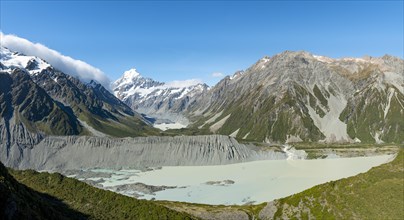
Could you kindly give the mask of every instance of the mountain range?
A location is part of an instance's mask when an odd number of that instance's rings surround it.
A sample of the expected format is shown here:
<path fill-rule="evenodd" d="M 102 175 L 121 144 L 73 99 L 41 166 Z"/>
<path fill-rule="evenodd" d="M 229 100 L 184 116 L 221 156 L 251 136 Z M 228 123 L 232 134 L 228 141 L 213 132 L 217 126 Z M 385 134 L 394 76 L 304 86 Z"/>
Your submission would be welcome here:
<path fill-rule="evenodd" d="M 136 136 L 155 133 L 155 131 L 144 118 L 113 95 L 100 84 L 94 81 L 83 82 L 72 76 L 57 70 L 45 61 L 37 57 L 29 56 L 8 50 L 7 48 L 1 47 L 0 84 L 0 125 L 1 143 L 9 145 L 15 143 L 37 143 L 45 135 L 83 135 L 106 136 Z"/>
<path fill-rule="evenodd" d="M 181 116 L 190 122 L 188 127 L 202 132 L 229 135 L 243 140 L 265 142 L 322 142 L 333 143 L 337 142 L 348 143 L 360 142 L 367 143 L 402 143 L 404 139 L 404 66 L 404 60 L 388 55 L 378 58 L 372 57 L 335 59 L 315 55 L 302 51 L 296 52 L 286 51 L 272 57 L 264 57 L 244 71 L 238 71 L 232 76 L 227 76 L 211 88 L 199 85 L 190 89 L 166 88 L 163 84 L 141 76 L 132 70 L 125 73 L 113 86 L 116 96 L 133 108 L 157 117 L 161 117 L 168 113 Z M 172 90 L 181 92 L 172 94 Z"/>
<path fill-rule="evenodd" d="M 226 77 L 213 87 L 200 83 L 164 83 L 142 76 L 134 69 L 126 71 L 121 78 L 112 83 L 111 88 L 105 88 L 95 81 L 83 82 L 67 73 L 61 72 L 40 58 L 17 53 L 2 47 L 0 69 L 0 112 L 1 116 L 0 133 L 2 142 L 38 142 L 43 135 L 61 135 L 126 136 L 135 136 L 158 135 L 160 130 L 152 128 L 152 124 L 179 124 L 200 134 L 210 133 L 228 135 L 241 140 L 257 142 L 302 142 L 351 143 L 355 142 L 370 143 L 404 143 L 404 60 L 393 56 L 334 59 L 315 55 L 302 51 L 297 52 L 287 51 L 271 57 L 264 57 L 247 69 Z"/>

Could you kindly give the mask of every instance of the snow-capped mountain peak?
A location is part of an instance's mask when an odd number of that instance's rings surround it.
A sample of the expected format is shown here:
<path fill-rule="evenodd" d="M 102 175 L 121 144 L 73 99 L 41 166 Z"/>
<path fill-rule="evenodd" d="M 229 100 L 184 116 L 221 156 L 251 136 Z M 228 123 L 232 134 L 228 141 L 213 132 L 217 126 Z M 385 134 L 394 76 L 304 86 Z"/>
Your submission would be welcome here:
<path fill-rule="evenodd" d="M 166 83 L 156 81 L 150 78 L 141 76 L 135 69 L 131 69 L 124 72 L 121 78 L 115 81 L 112 86 L 115 95 L 120 99 L 137 111 L 151 116 L 170 120 L 171 121 L 175 121 L 179 117 L 178 114 L 185 110 L 191 101 L 208 90 L 209 87 L 205 84 L 197 80 L 174 81 Z"/>
<path fill-rule="evenodd" d="M 0 61 L 2 65 L 1 68 L 6 69 L 12 69 L 16 68 L 27 69 L 30 74 L 36 74 L 50 67 L 52 66 L 45 61 L 37 57 L 33 56 L 27 56 L 23 54 L 15 52 L 13 52 L 8 49 L 4 47 L 0 47 Z"/>
<path fill-rule="evenodd" d="M 124 100 L 128 97 L 135 94 L 141 95 L 150 93 L 153 89 L 152 88 L 154 87 L 163 85 L 164 83 L 159 82 L 155 81 L 152 79 L 141 76 L 141 74 L 134 68 L 131 69 L 126 71 L 125 71 L 121 78 L 120 78 L 114 82 L 111 86 L 114 92 L 115 96 L 117 96 L 119 99 Z"/>
<path fill-rule="evenodd" d="M 135 68 L 132 68 L 132 69 L 125 71 L 123 75 L 123 78 L 128 79 L 135 79 L 133 78 L 141 77 L 140 73 L 138 72 L 137 71 Z"/>

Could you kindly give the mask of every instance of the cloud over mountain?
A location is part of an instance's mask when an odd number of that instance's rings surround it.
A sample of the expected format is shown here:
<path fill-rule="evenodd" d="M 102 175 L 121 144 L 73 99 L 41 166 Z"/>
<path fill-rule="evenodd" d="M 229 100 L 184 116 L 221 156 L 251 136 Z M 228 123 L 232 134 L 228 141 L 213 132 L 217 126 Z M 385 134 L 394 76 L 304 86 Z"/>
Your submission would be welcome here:
<path fill-rule="evenodd" d="M 199 79 L 191 79 L 187 80 L 178 80 L 169 82 L 164 85 L 166 87 L 172 87 L 183 88 L 196 85 L 199 84 L 203 84 L 203 81 Z"/>
<path fill-rule="evenodd" d="M 110 87 L 110 79 L 99 69 L 83 61 L 74 59 L 68 56 L 62 54 L 39 43 L 34 43 L 28 40 L 14 35 L 8 34 L 4 34 L 0 32 L 0 45 L 6 47 L 13 51 L 15 51 L 31 56 L 36 56 L 46 61 L 53 66 L 67 74 L 74 76 L 85 82 L 87 82 L 91 80 L 95 80 L 102 84 L 105 87 L 109 89 Z"/>
<path fill-rule="evenodd" d="M 220 72 L 213 72 L 211 75 L 211 77 L 217 78 L 221 78 L 224 77 L 224 74 Z"/>

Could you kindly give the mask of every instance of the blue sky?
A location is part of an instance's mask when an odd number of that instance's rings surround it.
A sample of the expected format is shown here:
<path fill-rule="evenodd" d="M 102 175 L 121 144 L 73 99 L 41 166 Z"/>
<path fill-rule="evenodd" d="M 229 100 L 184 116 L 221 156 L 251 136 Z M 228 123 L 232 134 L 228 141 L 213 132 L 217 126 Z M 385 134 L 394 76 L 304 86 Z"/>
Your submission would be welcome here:
<path fill-rule="evenodd" d="M 304 50 L 320 55 L 335 57 L 360 57 L 364 55 L 379 56 L 387 54 L 403 57 L 403 6 L 403 1 L 330 1 L 326 2 L 306 1 L 219 1 L 200 1 L 196 2 L 178 1 L 61 1 L 54 2 L 48 1 L 33 2 L 22 1 L 1 1 L 1 31 L 5 34 L 13 34 L 31 41 L 41 43 L 66 55 L 86 62 L 101 69 L 113 80 L 117 79 L 124 71 L 134 67 L 143 75 L 162 81 L 182 80 L 193 78 L 201 79 L 211 85 L 220 79 L 212 77 L 212 73 L 232 74 L 236 71 L 247 68 L 265 55 L 272 56 L 285 50 Z"/>

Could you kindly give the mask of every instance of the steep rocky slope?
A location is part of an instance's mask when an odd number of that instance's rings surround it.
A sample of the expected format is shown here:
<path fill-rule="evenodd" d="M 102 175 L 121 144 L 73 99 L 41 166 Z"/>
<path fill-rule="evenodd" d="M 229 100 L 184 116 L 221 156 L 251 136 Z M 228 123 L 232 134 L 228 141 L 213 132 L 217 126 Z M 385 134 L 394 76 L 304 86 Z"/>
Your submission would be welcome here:
<path fill-rule="evenodd" d="M 225 78 L 190 106 L 187 110 L 188 116 L 194 122 L 193 127 L 248 140 L 273 142 L 319 141 L 328 142 L 387 142 L 402 143 L 404 139 L 403 119 L 404 115 L 404 69 L 404 61 L 398 58 L 387 56 L 379 58 L 366 57 L 361 59 L 352 58 L 334 59 L 318 56 L 305 52 L 294 52 L 286 51 L 271 58 L 264 57 L 244 72 L 238 72 L 233 76 Z"/>
<path fill-rule="evenodd" d="M 176 82 L 166 83 L 158 82 L 140 75 L 134 68 L 125 72 L 122 77 L 114 82 L 112 86 L 116 96 L 135 110 L 146 115 L 159 119 L 159 122 L 179 122 L 185 126 L 188 125 L 188 121 L 183 115 L 183 113 L 199 96 L 207 91 L 209 87 L 205 84 L 191 81 L 183 82 Z"/>
<path fill-rule="evenodd" d="M 20 69 L 14 69 L 10 74 L 6 72 L 0 71 L 0 107 L 1 121 L 0 126 L 1 136 L 0 143 L 13 142 L 26 142 L 29 144 L 34 144 L 38 142 L 42 133 L 46 133 L 56 135 L 69 135 L 78 134 L 83 132 L 83 128 L 77 120 L 67 111 L 65 107 L 50 97 L 45 90 L 38 86 L 30 77 L 27 73 Z"/>

